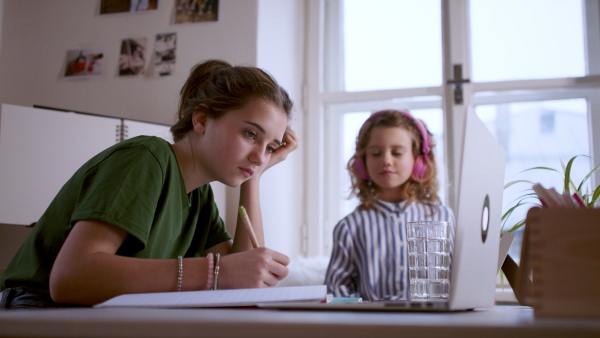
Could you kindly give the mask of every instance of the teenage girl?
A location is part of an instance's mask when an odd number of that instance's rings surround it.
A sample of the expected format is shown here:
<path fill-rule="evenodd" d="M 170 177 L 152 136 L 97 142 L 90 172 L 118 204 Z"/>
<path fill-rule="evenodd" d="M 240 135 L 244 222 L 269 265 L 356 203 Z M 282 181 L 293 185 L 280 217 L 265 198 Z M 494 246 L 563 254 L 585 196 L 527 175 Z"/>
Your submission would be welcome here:
<path fill-rule="evenodd" d="M 338 297 L 360 297 L 367 300 L 409 299 L 410 291 L 406 244 L 406 224 L 411 221 L 430 220 L 448 221 L 454 225 L 451 208 L 441 205 L 437 194 L 438 186 L 436 165 L 431 135 L 421 121 L 413 117 L 408 111 L 384 110 L 372 114 L 361 128 L 357 137 L 355 153 L 346 166 L 350 173 L 352 182 L 352 194 L 359 198 L 360 205 L 336 225 L 333 236 L 333 248 L 325 280 L 329 292 Z"/>
<path fill-rule="evenodd" d="M 65 184 L 36 225 L 31 234 L 10 263 L 2 278 L 2 306 L 8 308 L 55 307 L 74 305 L 93 305 L 121 294 L 193 290 L 273 287 L 288 274 L 289 257 L 265 247 L 259 200 L 259 181 L 265 170 L 282 161 L 298 147 L 296 134 L 288 127 L 292 105 L 287 93 L 270 75 L 258 68 L 234 66 L 219 60 L 209 60 L 195 66 L 181 91 L 177 122 L 171 128 L 174 145 L 158 137 L 141 136 L 124 141 L 105 150 L 88 161 Z M 240 186 L 240 204 L 246 208 L 260 246 L 254 250 L 244 226 L 237 226 L 233 240 L 219 215 L 209 182 L 217 181 L 232 187 Z"/>

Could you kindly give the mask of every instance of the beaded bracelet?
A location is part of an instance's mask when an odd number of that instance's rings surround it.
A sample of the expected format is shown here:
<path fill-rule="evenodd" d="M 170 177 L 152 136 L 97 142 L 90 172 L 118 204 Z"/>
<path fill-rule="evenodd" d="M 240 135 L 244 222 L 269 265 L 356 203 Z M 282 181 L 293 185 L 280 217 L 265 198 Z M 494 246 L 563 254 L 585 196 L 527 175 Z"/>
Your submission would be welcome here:
<path fill-rule="evenodd" d="M 178 263 L 178 267 L 177 284 L 176 291 L 181 291 L 182 286 L 183 274 L 183 261 L 182 256 L 178 256 L 177 259 Z"/>
<path fill-rule="evenodd" d="M 219 273 L 219 269 L 220 253 L 217 253 L 216 256 L 216 261 L 214 269 L 214 276 L 215 274 L 214 285 L 213 290 L 217 290 L 218 280 Z"/>
<path fill-rule="evenodd" d="M 206 257 L 207 259 L 208 265 L 207 282 L 206 286 L 206 290 L 211 290 L 213 286 L 214 272 L 214 266 L 213 255 L 212 253 L 208 253 Z"/>

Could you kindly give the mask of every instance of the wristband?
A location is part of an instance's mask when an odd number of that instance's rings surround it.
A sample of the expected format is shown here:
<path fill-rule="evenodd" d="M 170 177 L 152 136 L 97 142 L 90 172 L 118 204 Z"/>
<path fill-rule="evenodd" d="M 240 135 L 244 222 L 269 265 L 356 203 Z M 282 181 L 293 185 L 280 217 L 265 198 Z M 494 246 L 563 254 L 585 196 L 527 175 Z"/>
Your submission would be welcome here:
<path fill-rule="evenodd" d="M 183 274 L 183 261 L 182 256 L 178 256 L 177 259 L 178 267 L 177 282 L 176 291 L 181 291 L 182 286 Z"/>
<path fill-rule="evenodd" d="M 207 259 L 207 264 L 208 268 L 207 277 L 206 290 L 211 290 L 213 286 L 214 274 L 214 266 L 213 255 L 212 253 L 208 253 L 206 257 Z"/>
<path fill-rule="evenodd" d="M 218 280 L 219 273 L 219 269 L 220 253 L 217 253 L 216 256 L 216 260 L 214 270 L 214 285 L 213 290 L 217 290 Z"/>

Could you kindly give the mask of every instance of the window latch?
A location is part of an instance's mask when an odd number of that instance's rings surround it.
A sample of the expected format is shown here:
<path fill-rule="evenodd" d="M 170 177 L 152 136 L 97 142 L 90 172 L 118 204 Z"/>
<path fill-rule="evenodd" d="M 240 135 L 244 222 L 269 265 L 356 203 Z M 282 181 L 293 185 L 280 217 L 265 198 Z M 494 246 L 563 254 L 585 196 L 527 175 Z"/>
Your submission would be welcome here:
<path fill-rule="evenodd" d="M 463 83 L 469 83 L 471 79 L 462 79 L 462 64 L 454 64 L 453 67 L 453 75 L 454 79 L 447 81 L 447 84 L 454 84 L 454 104 L 459 105 L 463 104 L 463 89 L 462 87 Z"/>

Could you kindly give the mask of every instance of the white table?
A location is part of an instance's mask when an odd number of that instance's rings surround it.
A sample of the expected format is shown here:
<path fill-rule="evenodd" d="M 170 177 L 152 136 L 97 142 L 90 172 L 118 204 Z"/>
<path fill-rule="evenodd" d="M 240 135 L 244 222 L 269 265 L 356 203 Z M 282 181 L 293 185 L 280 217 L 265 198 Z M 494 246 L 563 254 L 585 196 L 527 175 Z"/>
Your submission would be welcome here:
<path fill-rule="evenodd" d="M 75 337 L 308 337 L 366 337 L 370 338 L 388 336 L 401 337 L 483 337 L 487 338 L 550 337 L 600 337 L 600 319 L 536 318 L 531 308 L 515 306 L 497 306 L 467 312 L 437 313 L 344 312 L 328 311 L 297 311 L 254 309 L 173 309 L 113 308 L 95 309 L 89 308 L 6 311 L 0 311 L 0 336 Z"/>

